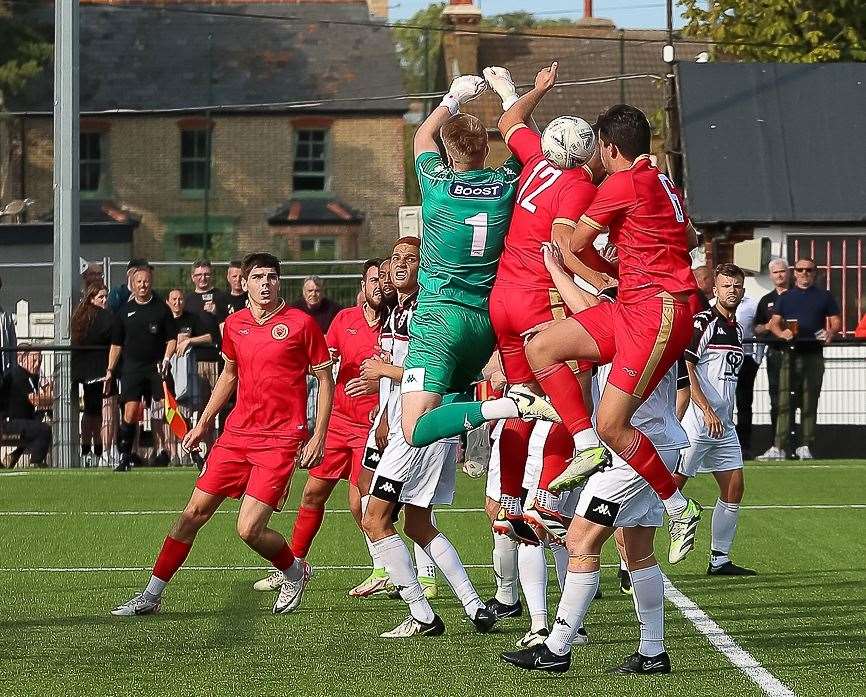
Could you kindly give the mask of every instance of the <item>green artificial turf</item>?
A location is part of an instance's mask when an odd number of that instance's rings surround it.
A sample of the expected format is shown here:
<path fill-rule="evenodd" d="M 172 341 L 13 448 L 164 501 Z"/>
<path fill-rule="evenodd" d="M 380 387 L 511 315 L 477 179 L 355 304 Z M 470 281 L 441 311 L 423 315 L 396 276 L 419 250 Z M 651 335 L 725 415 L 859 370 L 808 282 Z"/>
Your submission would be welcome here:
<path fill-rule="evenodd" d="M 377 637 L 406 617 L 403 603 L 381 597 L 365 600 L 348 599 L 346 591 L 366 576 L 367 550 L 349 514 L 330 513 L 308 559 L 318 569 L 298 612 L 284 616 L 271 615 L 272 595 L 252 592 L 251 584 L 267 570 L 230 568 L 266 566 L 234 533 L 236 502 L 229 502 L 201 533 L 186 565 L 167 588 L 161 615 L 128 619 L 109 616 L 108 611 L 143 587 L 161 541 L 194 485 L 193 471 L 169 469 L 117 474 L 99 471 L 33 471 L 20 476 L 0 475 L 0 512 L 31 512 L 27 515 L 0 514 L 0 695 L 417 695 L 421 697 L 444 695 L 558 695 L 567 696 L 762 695 L 761 690 L 708 643 L 671 603 L 666 605 L 667 642 L 675 673 L 647 678 L 609 676 L 604 671 L 636 648 L 637 632 L 631 598 L 618 594 L 615 568 L 602 569 L 603 598 L 594 604 L 586 621 L 592 643 L 574 651 L 571 671 L 563 677 L 521 673 L 498 659 L 527 629 L 528 617 L 504 622 L 491 635 L 476 635 L 440 575 L 436 608 L 449 628 L 443 637 L 390 642 Z M 673 583 L 723 628 L 738 644 L 798 695 L 866 695 L 863 660 L 866 653 L 866 508 L 744 508 L 733 558 L 760 571 L 756 578 L 723 579 L 705 577 L 711 511 L 707 510 L 698 537 L 698 550 L 677 567 L 662 566 Z M 804 506 L 866 504 L 866 461 L 834 461 L 805 466 L 790 463 L 748 464 L 746 505 Z M 483 599 L 494 592 L 490 561 L 491 536 L 483 512 L 440 510 L 439 527 L 454 541 L 465 564 L 480 565 L 469 572 Z M 456 509 L 480 509 L 483 505 L 483 482 L 459 476 Z M 712 478 L 702 475 L 688 491 L 709 507 L 717 498 Z M 276 515 L 273 526 L 288 534 L 293 516 L 289 513 Z M 331 501 L 334 509 L 346 510 L 346 490 L 341 484 Z M 551 568 L 549 594 L 552 618 L 559 595 Z M 297 504 L 305 476 L 294 481 L 290 508 Z M 666 533 L 658 534 L 660 557 L 666 558 Z M 602 563 L 614 564 L 613 549 L 608 549 Z M 45 571 L 71 568 L 116 570 Z M 121 515 L 122 511 L 150 511 L 145 514 Z"/>

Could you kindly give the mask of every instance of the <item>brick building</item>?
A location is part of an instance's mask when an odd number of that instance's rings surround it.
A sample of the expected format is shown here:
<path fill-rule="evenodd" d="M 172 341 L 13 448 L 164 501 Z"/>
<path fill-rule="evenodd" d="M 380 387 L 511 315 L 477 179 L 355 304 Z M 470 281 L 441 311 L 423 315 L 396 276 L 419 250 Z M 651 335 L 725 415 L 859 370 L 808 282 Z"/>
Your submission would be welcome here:
<path fill-rule="evenodd" d="M 404 102 L 391 99 L 363 99 L 402 94 L 399 63 L 389 29 L 376 20 L 387 12 L 387 4 L 377 0 L 254 2 L 162 2 L 145 5 L 92 0 L 81 7 L 81 199 L 108 202 L 141 220 L 134 236 L 134 253 L 154 259 L 190 258 L 205 248 L 215 257 L 227 258 L 255 248 L 273 249 L 296 259 L 354 258 L 380 248 L 396 234 L 396 211 L 404 202 Z M 50 67 L 22 93 L 7 100 L 10 110 L 19 114 L 6 197 L 36 199 L 30 220 L 49 215 L 52 204 L 52 78 Z"/>

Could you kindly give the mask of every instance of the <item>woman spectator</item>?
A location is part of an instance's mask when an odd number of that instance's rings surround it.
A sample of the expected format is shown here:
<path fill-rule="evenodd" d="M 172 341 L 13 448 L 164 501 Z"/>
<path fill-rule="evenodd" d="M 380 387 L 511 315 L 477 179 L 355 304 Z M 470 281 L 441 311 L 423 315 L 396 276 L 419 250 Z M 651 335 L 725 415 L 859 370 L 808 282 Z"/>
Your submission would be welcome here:
<path fill-rule="evenodd" d="M 111 312 L 106 309 L 108 294 L 106 286 L 100 281 L 87 286 L 82 300 L 73 312 L 70 324 L 71 344 L 73 348 L 71 360 L 72 381 L 75 386 L 82 383 L 84 395 L 84 409 L 81 421 L 81 453 L 84 466 L 97 466 L 104 449 L 110 449 L 116 433 L 116 417 L 110 409 L 116 410 L 116 385 L 112 385 L 105 401 L 106 410 L 110 416 L 106 419 L 108 428 L 103 430 L 104 413 L 103 394 L 113 319 Z M 87 348 L 76 351 L 76 347 L 105 347 L 101 348 Z"/>

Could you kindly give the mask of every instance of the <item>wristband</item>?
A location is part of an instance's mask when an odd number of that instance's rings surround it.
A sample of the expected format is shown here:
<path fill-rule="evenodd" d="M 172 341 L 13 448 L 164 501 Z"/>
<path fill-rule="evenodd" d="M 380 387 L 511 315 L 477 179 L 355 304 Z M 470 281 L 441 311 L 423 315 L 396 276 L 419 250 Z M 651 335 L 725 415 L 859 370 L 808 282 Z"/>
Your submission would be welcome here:
<path fill-rule="evenodd" d="M 507 111 L 509 109 L 518 101 L 519 97 L 515 93 L 504 99 L 503 98 L 502 105 L 503 111 Z"/>
<path fill-rule="evenodd" d="M 449 93 L 445 95 L 440 105 L 445 107 L 448 109 L 452 116 L 456 115 L 459 111 L 459 102 L 457 98 Z"/>

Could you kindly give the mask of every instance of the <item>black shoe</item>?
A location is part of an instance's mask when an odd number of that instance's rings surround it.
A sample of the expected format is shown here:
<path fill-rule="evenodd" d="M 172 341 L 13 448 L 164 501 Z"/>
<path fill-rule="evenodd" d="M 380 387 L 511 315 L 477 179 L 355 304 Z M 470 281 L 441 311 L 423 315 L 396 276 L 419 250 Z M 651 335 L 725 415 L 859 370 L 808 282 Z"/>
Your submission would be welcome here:
<path fill-rule="evenodd" d="M 169 453 L 163 450 L 151 458 L 149 465 L 153 467 L 167 467 L 169 464 L 171 459 Z"/>
<path fill-rule="evenodd" d="M 500 509 L 498 514 L 492 525 L 493 532 L 496 534 L 505 535 L 517 543 L 533 546 L 539 546 L 541 542 L 533 528 L 524 520 L 522 515 L 516 515 L 508 514 L 504 509 Z"/>
<path fill-rule="evenodd" d="M 479 609 L 471 620 L 475 627 L 477 632 L 482 633 L 486 633 L 490 631 L 498 620 L 497 616 L 491 611 L 485 607 Z"/>
<path fill-rule="evenodd" d="M 136 467 L 140 467 L 144 465 L 144 461 L 137 453 L 133 453 L 129 455 L 128 465 L 130 469 Z"/>
<path fill-rule="evenodd" d="M 755 570 L 741 567 L 729 561 L 728 561 L 718 566 L 714 566 L 711 562 L 708 566 L 707 575 L 732 576 L 754 576 L 758 574 Z"/>
<path fill-rule="evenodd" d="M 630 574 L 627 570 L 620 569 L 619 573 L 620 587 L 620 594 L 633 595 L 633 592 Z"/>
<path fill-rule="evenodd" d="M 594 600 L 597 600 L 603 598 L 603 593 L 601 587 L 599 586 L 594 597 Z"/>
<path fill-rule="evenodd" d="M 128 454 L 122 454 L 120 460 L 118 463 L 113 469 L 114 472 L 126 472 L 130 471 L 130 459 Z"/>
<path fill-rule="evenodd" d="M 446 628 L 442 619 L 438 615 L 434 614 L 433 620 L 428 624 L 422 624 L 422 629 L 419 633 L 426 636 L 439 636 L 445 633 Z"/>
<path fill-rule="evenodd" d="M 485 608 L 495 616 L 497 620 L 520 617 L 523 611 L 522 605 L 519 599 L 513 604 L 509 605 L 500 602 L 495 597 L 488 600 L 485 604 Z"/>
<path fill-rule="evenodd" d="M 547 645 L 543 643 L 533 647 L 516 651 L 501 653 L 501 659 L 505 662 L 526 670 L 538 670 L 559 673 L 566 672 L 570 668 L 571 656 L 570 652 L 564 656 L 560 656 L 550 651 Z"/>
<path fill-rule="evenodd" d="M 627 657 L 621 665 L 613 668 L 607 672 L 617 674 L 640 674 L 671 673 L 671 665 L 668 653 L 664 652 L 656 656 L 652 657 L 643 656 L 639 653 L 635 653 Z"/>

